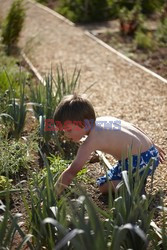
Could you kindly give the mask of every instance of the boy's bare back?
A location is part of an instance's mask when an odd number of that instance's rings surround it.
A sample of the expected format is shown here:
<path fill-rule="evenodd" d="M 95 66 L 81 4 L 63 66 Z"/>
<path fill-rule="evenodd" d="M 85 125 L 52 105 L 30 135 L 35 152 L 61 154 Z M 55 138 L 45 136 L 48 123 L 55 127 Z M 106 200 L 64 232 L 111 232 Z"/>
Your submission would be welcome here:
<path fill-rule="evenodd" d="M 140 150 L 141 153 L 146 151 L 150 148 L 153 143 L 152 142 L 146 134 L 132 124 L 116 118 L 114 117 L 108 116 L 106 116 L 102 117 L 98 117 L 96 120 L 95 126 L 90 129 L 86 143 L 88 148 L 90 144 L 90 149 L 92 148 L 95 150 L 99 150 L 106 153 L 111 154 L 115 159 L 120 160 L 124 155 L 125 159 L 128 155 L 128 150 L 131 150 L 132 155 L 138 155 Z"/>

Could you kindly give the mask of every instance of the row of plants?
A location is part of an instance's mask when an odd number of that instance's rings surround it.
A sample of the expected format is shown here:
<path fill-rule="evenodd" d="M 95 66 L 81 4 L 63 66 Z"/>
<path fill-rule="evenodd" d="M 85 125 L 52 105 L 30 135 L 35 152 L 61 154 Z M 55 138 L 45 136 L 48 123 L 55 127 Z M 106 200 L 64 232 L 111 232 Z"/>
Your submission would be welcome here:
<path fill-rule="evenodd" d="M 2 182 L 4 183 L 4 177 L 14 179 L 23 172 L 28 170 L 29 164 L 33 161 L 32 152 L 37 154 L 39 148 L 44 146 L 49 147 L 49 142 L 52 141 L 56 146 L 61 155 L 64 155 L 63 147 L 60 145 L 58 133 L 54 129 L 51 131 L 46 129 L 45 123 L 47 119 L 52 119 L 54 111 L 56 107 L 64 96 L 73 92 L 79 83 L 79 76 L 80 72 L 76 68 L 74 71 L 71 78 L 64 71 L 62 66 L 57 68 L 57 74 L 54 78 L 53 73 L 47 75 L 44 86 L 43 83 L 35 82 L 30 83 L 26 86 L 25 74 L 20 73 L 19 79 L 13 76 L 14 82 L 16 85 L 16 89 L 11 79 L 6 71 L 5 72 L 9 84 L 9 88 L 1 92 L 0 105 L 0 153 L 1 157 L 0 162 L 0 172 Z M 36 118 L 36 131 L 31 135 L 23 136 L 24 132 L 25 124 L 28 123 L 31 117 Z M 18 86 L 20 87 L 20 91 L 18 93 L 18 97 L 16 97 L 16 91 Z M 0 87 L 4 83 L 0 81 Z M 67 156 L 70 158 L 73 156 Z"/>
<path fill-rule="evenodd" d="M 46 172 L 41 181 L 36 175 L 32 175 L 27 189 L 23 189 L 20 184 L 19 190 L 23 200 L 27 213 L 23 220 L 22 214 L 11 215 L 7 201 L 5 207 L 1 202 L 0 210 L 3 211 L 1 218 L 0 229 L 0 241 L 2 249 L 11 249 L 17 232 L 20 236 L 20 241 L 17 249 L 22 249 L 26 245 L 31 249 L 95 249 L 93 250 L 110 249 L 114 250 L 123 249 L 166 249 L 167 245 L 166 223 L 165 218 L 166 209 L 162 205 L 152 210 L 149 209 L 153 196 L 140 195 L 142 188 L 149 167 L 149 164 L 145 170 L 143 177 L 141 179 L 138 171 L 135 177 L 132 174 L 132 168 L 128 172 L 123 170 L 123 182 L 119 185 L 114 199 L 110 192 L 109 197 L 108 210 L 102 210 L 93 203 L 91 199 L 77 182 L 60 198 L 55 197 L 54 184 L 59 174 L 58 170 L 53 174 L 48 162 L 43 154 L 43 159 L 45 163 Z M 163 211 L 163 224 L 161 229 L 150 226 L 156 209 Z M 28 192 L 30 199 L 26 198 L 25 192 Z M 23 222 L 26 229 L 26 231 L 22 229 Z M 131 156 L 129 153 L 129 160 L 131 163 Z M 7 189 L 8 194 L 11 189 Z M 61 161 L 59 163 L 61 168 Z"/>
<path fill-rule="evenodd" d="M 140 5 L 141 13 L 146 14 L 144 15 L 149 15 L 156 12 L 161 10 L 165 2 L 164 0 L 146 0 L 148 1 L 142 0 L 102 0 L 66 0 L 37 0 L 38 2 L 43 3 L 54 8 L 55 5 L 56 10 L 66 17 L 74 22 L 80 23 L 97 21 L 101 21 L 118 18 L 121 14 L 122 10 L 131 11 L 137 6 L 135 5 Z"/>
<path fill-rule="evenodd" d="M 80 71 L 75 68 L 71 78 L 64 71 L 62 67 L 57 67 L 56 75 L 54 78 L 53 73 L 48 74 L 45 78 L 45 86 L 43 83 L 29 84 L 29 90 L 25 94 L 25 89 L 27 80 L 24 74 L 20 73 L 19 79 L 15 79 L 14 82 L 12 80 L 6 71 L 2 71 L 2 74 L 5 74 L 7 80 L 9 88 L 1 92 L 0 111 L 2 126 L 4 126 L 7 131 L 6 137 L 8 138 L 11 136 L 18 140 L 19 139 L 24 128 L 27 112 L 32 112 L 33 110 L 35 116 L 39 122 L 40 126 L 40 134 L 43 138 L 46 143 L 49 141 L 54 131 L 45 131 L 45 119 L 53 119 L 53 114 L 56 107 L 64 96 L 74 92 L 75 88 L 78 86 L 79 82 Z M 17 83 L 17 88 L 19 85 L 19 94 L 18 99 L 16 95 L 15 85 L 12 83 Z M 1 80 L 0 86 L 3 86 L 3 77 Z"/>

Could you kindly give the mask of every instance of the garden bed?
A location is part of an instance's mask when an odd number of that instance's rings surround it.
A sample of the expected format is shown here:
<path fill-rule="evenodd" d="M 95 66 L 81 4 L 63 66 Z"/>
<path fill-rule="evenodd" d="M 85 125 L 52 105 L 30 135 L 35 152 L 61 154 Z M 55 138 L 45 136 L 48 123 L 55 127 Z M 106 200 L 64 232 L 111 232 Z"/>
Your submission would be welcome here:
<path fill-rule="evenodd" d="M 151 50 L 137 49 L 133 38 L 129 36 L 125 36 L 127 37 L 121 35 L 120 32 L 108 32 L 110 31 L 97 34 L 96 35 L 97 37 L 112 47 L 120 52 L 133 60 L 149 69 L 163 77 L 167 79 L 167 46 L 159 46 Z"/>

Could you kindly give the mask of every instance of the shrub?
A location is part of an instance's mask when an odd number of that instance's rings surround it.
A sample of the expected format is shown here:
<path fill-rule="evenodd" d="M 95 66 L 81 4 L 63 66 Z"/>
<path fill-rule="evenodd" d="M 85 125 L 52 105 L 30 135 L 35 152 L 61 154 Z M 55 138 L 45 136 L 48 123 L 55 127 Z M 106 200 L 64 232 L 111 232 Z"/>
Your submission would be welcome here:
<path fill-rule="evenodd" d="M 155 48 L 155 44 L 152 34 L 149 32 L 144 33 L 144 32 L 140 30 L 136 32 L 135 37 L 135 41 L 137 48 L 145 50 L 151 50 Z"/>
<path fill-rule="evenodd" d="M 22 4 L 22 0 L 15 0 L 12 5 L 10 10 L 2 26 L 2 41 L 6 46 L 6 50 L 7 54 L 11 54 L 12 51 L 15 46 L 16 46 L 19 36 L 21 30 L 23 25 L 25 14 L 25 12 Z"/>
<path fill-rule="evenodd" d="M 164 43 L 167 43 L 167 17 L 163 20 L 162 21 L 159 26 L 157 31 L 157 35 L 158 39 Z"/>
<path fill-rule="evenodd" d="M 145 1 L 147 0 L 142 0 L 142 12 L 146 14 L 151 14 L 159 10 L 160 10 L 160 9 L 163 5 L 165 1 L 163 0 L 149 0 Z"/>
<path fill-rule="evenodd" d="M 119 13 L 122 8 L 125 8 L 129 10 L 130 12 L 136 5 L 136 4 L 140 5 L 141 9 L 141 13 L 146 14 L 151 14 L 161 9 L 165 1 L 163 0 L 129 0 L 108 0 L 108 2 L 110 7 L 110 11 L 113 15 L 114 10 L 116 16 L 119 16 Z"/>
<path fill-rule="evenodd" d="M 128 9 L 124 7 L 125 8 L 120 9 L 119 13 L 120 27 L 121 33 L 124 35 L 134 35 L 135 31 L 140 27 L 143 20 L 142 21 L 142 17 L 140 13 L 141 8 L 140 5 L 136 5 L 132 10 L 128 10 Z"/>
<path fill-rule="evenodd" d="M 101 21 L 106 20 L 108 16 L 108 1 L 106 0 L 60 0 L 60 6 L 58 9 L 59 12 L 63 15 L 70 19 L 71 21 L 78 22 L 84 22 Z"/>

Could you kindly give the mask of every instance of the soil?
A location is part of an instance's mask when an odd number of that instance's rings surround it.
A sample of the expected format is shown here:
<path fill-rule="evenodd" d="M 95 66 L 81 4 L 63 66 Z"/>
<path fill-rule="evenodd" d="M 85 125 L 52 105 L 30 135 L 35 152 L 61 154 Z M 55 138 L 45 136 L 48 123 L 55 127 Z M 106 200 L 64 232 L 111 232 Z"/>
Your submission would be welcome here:
<path fill-rule="evenodd" d="M 167 151 L 167 110 L 166 106 L 167 102 L 167 84 L 154 77 L 147 72 L 131 64 L 97 43 L 85 35 L 84 31 L 91 28 L 85 27 L 81 27 L 71 26 L 45 10 L 30 1 L 26 1 L 27 12 L 25 24 L 19 42 L 19 47 L 24 50 L 33 64 L 42 75 L 49 72 L 51 64 L 53 71 L 56 70 L 56 66 L 61 62 L 65 68 L 72 72 L 76 65 L 82 69 L 82 75 L 79 92 L 82 93 L 86 90 L 86 93 L 93 104 L 96 112 L 98 116 L 107 115 L 111 115 L 131 122 L 143 129 L 154 141 Z M 88 176 L 93 180 L 89 185 L 85 184 L 85 187 L 92 198 L 99 206 L 105 209 L 106 205 L 106 198 L 100 194 L 96 186 L 96 179 L 103 174 L 99 162 L 88 164 Z M 158 167 L 155 174 L 153 192 L 157 192 L 159 189 L 163 189 L 164 199 L 164 203 L 167 207 L 167 184 L 166 186 L 167 174 L 166 169 L 167 165 L 166 162 Z M 10 6 L 12 0 L 0 0 L 0 16 L 4 16 Z M 112 164 L 114 161 L 113 157 L 106 155 Z M 150 180 L 148 180 L 147 192 L 150 190 Z M 155 220 L 158 224 L 160 214 Z M 94 83 L 93 87 L 89 88 L 89 86 Z"/>

